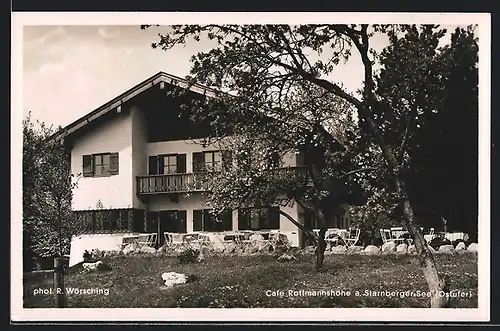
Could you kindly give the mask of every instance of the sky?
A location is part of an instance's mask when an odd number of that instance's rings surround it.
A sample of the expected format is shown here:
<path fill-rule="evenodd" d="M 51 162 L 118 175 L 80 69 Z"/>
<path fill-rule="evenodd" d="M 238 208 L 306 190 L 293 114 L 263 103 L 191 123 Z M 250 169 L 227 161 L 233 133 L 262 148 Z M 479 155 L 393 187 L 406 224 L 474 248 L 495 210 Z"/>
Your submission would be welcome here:
<path fill-rule="evenodd" d="M 62 25 L 58 26 L 36 25 L 23 27 L 23 118 L 31 112 L 33 118 L 55 126 L 65 126 L 92 111 L 130 88 L 160 71 L 183 77 L 189 74 L 190 66 L 190 57 L 198 52 L 209 50 L 214 44 L 206 39 L 197 43 L 191 40 L 185 47 L 179 47 L 166 51 L 151 48 L 151 43 L 158 41 L 158 33 L 167 30 L 168 26 L 152 27 L 142 31 L 138 25 L 119 26 L 103 25 Z M 330 78 L 335 81 L 342 83 L 346 90 L 353 92 L 361 86 L 363 74 L 359 56 L 355 53 L 346 64 L 338 66 Z M 387 44 L 387 37 L 377 36 L 370 41 L 374 48 L 380 50 Z"/>

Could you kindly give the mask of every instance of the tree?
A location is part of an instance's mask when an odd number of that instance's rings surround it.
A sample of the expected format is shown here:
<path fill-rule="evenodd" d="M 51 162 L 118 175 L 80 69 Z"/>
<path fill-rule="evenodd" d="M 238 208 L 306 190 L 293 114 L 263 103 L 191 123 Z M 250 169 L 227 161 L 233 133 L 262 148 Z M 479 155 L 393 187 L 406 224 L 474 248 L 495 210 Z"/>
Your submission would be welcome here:
<path fill-rule="evenodd" d="M 202 99 L 183 105 L 193 113 L 193 120 L 201 122 L 206 121 L 211 123 L 213 135 L 203 139 L 202 144 L 217 145 L 222 152 L 222 165 L 206 176 L 199 177 L 195 183 L 203 182 L 211 190 L 205 194 L 206 205 L 214 210 L 214 214 L 221 214 L 227 210 L 255 207 L 284 206 L 296 203 L 304 210 L 318 218 L 320 231 L 319 236 L 283 211 L 278 212 L 317 242 L 314 269 L 319 270 L 322 266 L 326 244 L 324 237 L 327 227 L 327 222 L 341 205 L 347 203 L 356 203 L 356 199 L 362 198 L 362 192 L 346 178 L 350 175 L 343 170 L 348 169 L 351 158 L 346 156 L 346 147 L 340 142 L 347 139 L 342 136 L 353 122 L 348 119 L 351 110 L 341 98 L 328 96 L 315 86 L 301 81 L 291 82 L 280 91 L 272 91 L 271 95 L 263 96 L 262 102 L 268 107 L 257 107 L 244 103 L 242 108 L 238 97 L 223 95 L 214 100 Z M 302 155 L 306 161 L 298 168 L 287 168 L 283 160 L 294 155 Z M 187 90 L 177 90 L 178 94 Z"/>
<path fill-rule="evenodd" d="M 193 65 L 191 73 L 199 83 L 237 94 L 237 102 L 225 97 L 226 104 L 241 110 L 256 108 L 265 108 L 266 112 L 274 110 L 273 95 L 293 82 L 302 82 L 316 87 L 331 98 L 340 98 L 356 109 L 358 130 L 352 132 L 363 147 L 371 147 L 382 160 L 384 181 L 388 202 L 392 205 L 391 210 L 397 211 L 413 237 L 427 283 L 432 294 L 431 307 L 442 307 L 447 305 L 447 299 L 439 297 L 438 293 L 447 289 L 446 279 L 440 277 L 433 258 L 424 239 L 414 212 L 414 201 L 410 200 L 402 171 L 405 165 L 404 157 L 407 146 L 405 139 L 401 141 L 391 135 L 388 128 L 394 119 L 393 115 L 386 121 L 380 122 L 380 114 L 405 113 L 413 111 L 411 103 L 402 109 L 397 109 L 382 95 L 378 95 L 373 66 L 377 55 L 371 48 L 370 39 L 374 33 L 396 33 L 402 28 L 404 34 L 415 27 L 361 25 L 306 25 L 298 26 L 276 25 L 199 25 L 172 26 L 170 31 L 160 36 L 159 42 L 152 45 L 167 50 L 178 45 L 183 45 L 190 36 L 197 42 L 204 37 L 217 41 L 217 46 L 207 52 L 199 53 L 192 58 Z M 348 59 L 354 50 L 362 60 L 364 75 L 363 87 L 358 95 L 347 93 L 342 86 L 326 78 L 340 61 Z M 321 174 L 323 170 L 314 165 L 308 175 Z M 424 46 L 430 41 L 425 38 L 410 41 Z M 420 86 L 415 92 L 431 90 L 435 87 Z M 333 137 L 328 131 L 324 136 L 330 141 Z M 316 209 L 316 215 L 321 221 L 322 213 Z M 440 84 L 430 80 L 429 85 Z"/>
<path fill-rule="evenodd" d="M 70 157 L 68 150 L 59 143 L 49 143 L 49 137 L 56 131 L 40 122 L 33 123 L 30 114 L 23 122 L 23 233 L 27 234 L 25 238 L 31 241 L 29 246 L 26 242 L 25 247 L 31 249 L 37 257 L 51 257 L 58 256 L 62 258 L 64 254 L 69 253 L 69 248 L 71 237 L 77 231 L 71 217 L 71 206 L 72 190 L 76 185 L 78 176 L 71 174 Z"/>

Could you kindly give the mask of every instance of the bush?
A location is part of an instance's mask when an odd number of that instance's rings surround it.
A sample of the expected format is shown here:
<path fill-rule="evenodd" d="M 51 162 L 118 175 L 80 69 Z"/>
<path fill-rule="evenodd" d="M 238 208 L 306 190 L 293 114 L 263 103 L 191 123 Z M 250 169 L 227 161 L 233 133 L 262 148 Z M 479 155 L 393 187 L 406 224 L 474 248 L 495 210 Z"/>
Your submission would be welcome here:
<path fill-rule="evenodd" d="M 94 263 L 100 260 L 103 256 L 103 252 L 102 252 L 97 249 L 92 249 L 90 252 L 86 250 L 85 251 L 83 254 L 83 259 L 85 263 Z"/>
<path fill-rule="evenodd" d="M 430 241 L 429 245 L 436 250 L 438 250 L 440 246 L 445 245 L 451 245 L 452 243 L 448 239 L 440 237 L 435 237 Z"/>
<path fill-rule="evenodd" d="M 178 257 L 179 264 L 180 263 L 192 263 L 196 262 L 200 253 L 199 250 L 189 247 L 179 253 L 177 257 Z"/>

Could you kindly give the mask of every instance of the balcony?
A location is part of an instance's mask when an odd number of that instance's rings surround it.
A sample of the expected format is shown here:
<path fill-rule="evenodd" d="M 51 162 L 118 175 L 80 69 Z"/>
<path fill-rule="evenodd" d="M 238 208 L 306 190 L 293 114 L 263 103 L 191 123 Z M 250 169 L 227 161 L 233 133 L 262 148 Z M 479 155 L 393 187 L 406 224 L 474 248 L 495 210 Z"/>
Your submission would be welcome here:
<path fill-rule="evenodd" d="M 137 195 L 143 195 L 164 194 L 171 193 L 201 192 L 208 190 L 204 186 L 201 176 L 205 176 L 205 174 L 185 173 L 181 174 L 165 174 L 159 175 L 137 176 Z M 290 179 L 296 177 L 305 177 L 307 174 L 307 169 L 304 167 L 288 167 L 275 170 L 278 179 Z"/>
<path fill-rule="evenodd" d="M 180 193 L 198 191 L 203 191 L 201 185 L 201 180 L 196 180 L 196 174 L 190 173 L 186 174 L 174 174 L 160 175 L 138 176 L 137 179 L 137 195 L 166 193 Z"/>

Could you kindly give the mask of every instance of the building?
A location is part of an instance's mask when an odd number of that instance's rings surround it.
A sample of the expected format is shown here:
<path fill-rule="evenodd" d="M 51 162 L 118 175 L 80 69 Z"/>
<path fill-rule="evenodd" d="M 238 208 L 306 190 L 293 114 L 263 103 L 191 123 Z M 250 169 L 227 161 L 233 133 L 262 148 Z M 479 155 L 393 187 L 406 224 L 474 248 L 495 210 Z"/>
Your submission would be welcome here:
<path fill-rule="evenodd" d="M 154 233 L 160 228 L 163 232 L 178 232 L 254 230 L 266 230 L 277 229 L 286 234 L 293 245 L 298 246 L 301 241 L 301 235 L 296 227 L 284 217 L 278 214 L 276 208 L 280 208 L 303 224 L 315 228 L 298 205 L 262 209 L 238 210 L 224 214 L 222 222 L 216 222 L 202 206 L 202 188 L 196 186 L 196 173 L 206 166 L 216 167 L 221 165 L 224 159 L 223 154 L 212 146 L 204 146 L 193 142 L 207 135 L 208 126 L 202 123 L 193 123 L 187 114 L 180 109 L 182 98 L 166 97 L 166 90 L 172 86 L 188 87 L 187 82 L 180 78 L 160 72 L 62 129 L 55 138 L 61 141 L 71 149 L 71 165 L 73 174 L 81 174 L 74 192 L 72 204 L 76 222 L 81 224 L 82 233 L 94 234 L 139 232 Z M 209 89 L 199 85 L 189 87 L 186 97 L 200 98 L 211 93 Z M 332 222 L 332 227 L 346 228 L 350 224 L 345 210 L 341 210 Z M 292 168 L 300 166 L 300 156 L 293 153 L 283 159 L 285 167 Z"/>

